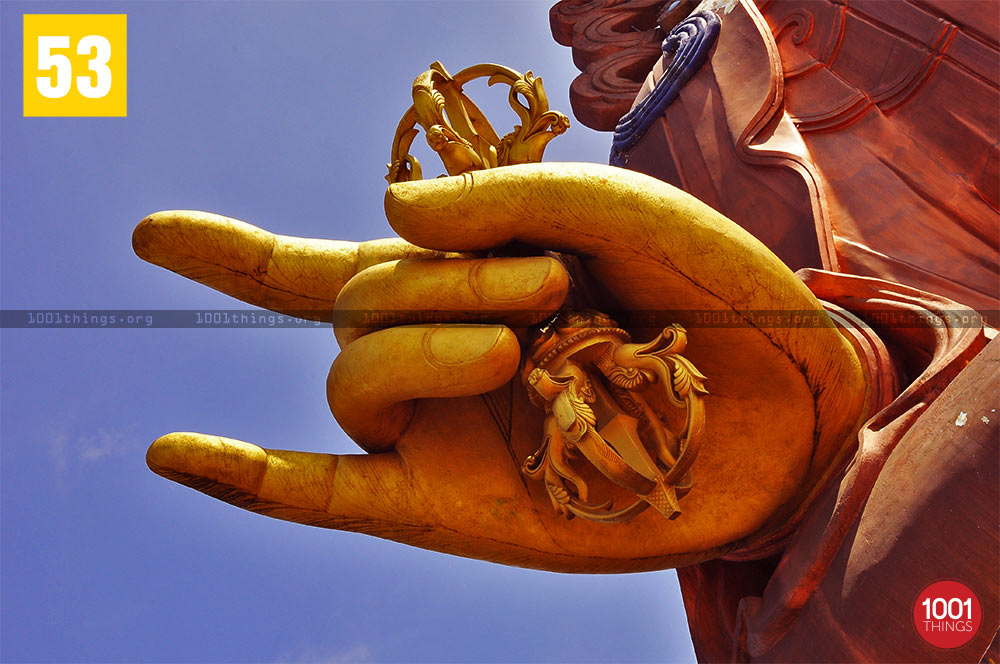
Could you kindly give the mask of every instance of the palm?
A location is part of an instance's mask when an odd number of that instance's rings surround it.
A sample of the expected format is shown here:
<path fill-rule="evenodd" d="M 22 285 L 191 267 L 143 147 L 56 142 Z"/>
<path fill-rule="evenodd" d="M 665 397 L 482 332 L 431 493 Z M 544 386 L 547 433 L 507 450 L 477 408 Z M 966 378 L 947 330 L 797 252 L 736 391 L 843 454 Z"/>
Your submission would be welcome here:
<path fill-rule="evenodd" d="M 565 571 L 633 571 L 686 564 L 767 535 L 787 518 L 839 455 L 863 414 L 864 379 L 850 346 L 830 324 L 809 328 L 747 326 L 723 329 L 699 327 L 702 313 L 777 309 L 819 311 L 821 306 L 774 256 L 727 220 L 684 194 L 649 178 L 606 167 L 575 165 L 535 165 L 497 169 L 456 178 L 391 186 L 386 202 L 388 219 L 405 240 L 358 247 L 319 241 L 271 240 L 270 270 L 247 284 L 245 263 L 255 259 L 249 228 L 170 215 L 152 218 L 137 228 L 135 246 L 142 256 L 256 304 L 320 318 L 331 305 L 316 293 L 338 293 L 336 308 L 349 322 L 352 311 L 417 309 L 489 312 L 489 323 L 474 327 L 336 327 L 342 351 L 332 367 L 327 389 L 332 411 L 346 432 L 372 455 L 346 456 L 283 452 L 196 434 L 170 434 L 151 446 L 148 461 L 155 471 L 243 507 L 290 520 L 369 533 L 441 551 L 517 565 Z M 689 328 L 688 357 L 709 377 L 705 445 L 693 470 L 695 486 L 682 502 L 683 516 L 670 522 L 652 509 L 625 523 L 605 524 L 566 518 L 552 509 L 543 486 L 524 477 L 521 464 L 540 445 L 543 414 L 529 402 L 518 372 L 522 351 L 511 328 L 523 324 L 523 311 L 557 311 L 566 297 L 569 280 L 560 265 L 550 258 L 467 259 L 432 252 L 486 250 L 512 241 L 575 254 L 600 287 L 597 305 L 614 311 L 674 311 L 672 320 Z M 816 417 L 786 418 L 781 431 L 769 425 L 784 411 Z M 638 339 L 654 333 L 657 323 L 630 329 Z M 271 284 L 271 273 L 289 282 Z M 835 396 L 824 386 L 840 385 Z"/>

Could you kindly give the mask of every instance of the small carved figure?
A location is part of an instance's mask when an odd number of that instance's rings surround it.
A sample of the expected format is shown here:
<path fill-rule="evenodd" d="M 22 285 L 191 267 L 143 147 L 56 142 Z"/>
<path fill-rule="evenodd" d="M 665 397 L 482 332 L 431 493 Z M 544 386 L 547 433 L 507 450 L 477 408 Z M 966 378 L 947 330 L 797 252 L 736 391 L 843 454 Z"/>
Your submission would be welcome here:
<path fill-rule="evenodd" d="M 560 316 L 536 340 L 523 373 L 532 402 L 546 411 L 543 446 L 525 460 L 524 471 L 529 478 L 543 480 L 557 511 L 598 521 L 617 522 L 632 518 L 651 505 L 669 520 L 680 516 L 679 498 L 692 488 L 690 467 L 697 455 L 704 414 L 700 401 L 705 393 L 704 378 L 680 353 L 686 345 L 686 334 L 681 326 L 666 327 L 650 344 L 629 344 L 630 335 L 604 314 L 595 313 L 569 326 Z M 610 481 L 639 498 L 623 509 L 613 509 L 611 500 L 599 505 L 588 503 L 589 485 L 571 468 L 577 450 Z M 683 432 L 673 435 L 643 395 L 658 387 L 662 400 L 687 411 Z M 573 488 L 567 487 L 563 480 L 569 480 Z"/>

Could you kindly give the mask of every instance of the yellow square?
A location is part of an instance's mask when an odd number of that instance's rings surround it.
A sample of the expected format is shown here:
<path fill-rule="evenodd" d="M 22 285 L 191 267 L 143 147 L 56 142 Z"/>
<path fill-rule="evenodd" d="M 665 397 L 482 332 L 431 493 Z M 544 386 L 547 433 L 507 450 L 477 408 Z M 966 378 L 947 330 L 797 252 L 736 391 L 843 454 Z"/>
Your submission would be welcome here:
<path fill-rule="evenodd" d="M 27 117 L 125 117 L 127 109 L 127 67 L 126 14 L 24 14 L 23 22 L 23 115 Z"/>

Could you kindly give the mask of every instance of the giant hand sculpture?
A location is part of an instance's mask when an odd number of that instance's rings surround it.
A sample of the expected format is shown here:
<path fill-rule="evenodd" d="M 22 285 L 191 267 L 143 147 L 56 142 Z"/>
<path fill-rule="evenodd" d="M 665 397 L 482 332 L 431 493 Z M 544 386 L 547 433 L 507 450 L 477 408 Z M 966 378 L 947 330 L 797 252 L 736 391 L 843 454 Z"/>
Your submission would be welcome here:
<path fill-rule="evenodd" d="M 607 166 L 551 163 L 510 166 L 431 180 L 390 184 L 385 199 L 386 216 L 401 238 L 357 244 L 276 236 L 242 222 L 200 212 L 159 212 L 140 222 L 132 240 L 138 256 L 253 304 L 321 319 L 332 310 L 434 310 L 447 322 L 435 326 L 336 327 L 340 349 L 326 383 L 331 410 L 343 428 L 368 454 L 342 456 L 266 449 L 250 443 L 195 433 L 171 433 L 152 443 L 147 464 L 159 474 L 246 509 L 305 524 L 362 532 L 430 549 L 514 565 L 569 572 L 629 572 L 678 566 L 753 547 L 796 520 L 822 483 L 842 463 L 867 412 L 868 379 L 850 343 L 826 316 L 821 305 L 782 262 L 741 228 L 687 194 L 646 176 Z M 702 449 L 692 469 L 695 479 L 679 518 L 670 521 L 652 509 L 621 524 L 569 519 L 554 509 L 542 483 L 527 482 L 521 464 L 538 448 L 544 413 L 531 404 L 521 381 L 523 311 L 557 312 L 565 300 L 571 280 L 561 261 L 547 256 L 483 258 L 481 252 L 514 242 L 574 255 L 601 289 L 605 311 L 670 311 L 689 333 L 686 355 L 708 379 Z M 807 326 L 761 321 L 760 311 L 812 316 L 817 323 Z M 744 324 L 730 327 L 705 326 L 711 315 L 756 314 Z M 473 326 L 462 322 L 470 311 L 489 312 L 490 320 Z M 629 330 L 637 342 L 654 339 L 660 328 Z"/>

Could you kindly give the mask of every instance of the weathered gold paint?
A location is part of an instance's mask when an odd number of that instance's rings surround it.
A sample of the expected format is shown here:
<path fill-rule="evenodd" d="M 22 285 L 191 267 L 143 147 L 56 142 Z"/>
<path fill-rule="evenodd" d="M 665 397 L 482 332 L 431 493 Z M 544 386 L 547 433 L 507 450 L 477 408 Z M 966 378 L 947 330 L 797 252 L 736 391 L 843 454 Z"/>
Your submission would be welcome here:
<path fill-rule="evenodd" d="M 361 446 L 380 453 L 356 456 L 280 452 L 200 434 L 169 434 L 151 445 L 147 461 L 157 472 L 248 509 L 299 522 L 364 532 L 440 551 L 516 565 L 573 572 L 623 572 L 683 565 L 755 542 L 780 525 L 846 453 L 865 414 L 866 382 L 854 351 L 832 324 L 816 328 L 776 327 L 705 328 L 681 317 L 689 338 L 685 354 L 710 381 L 702 450 L 693 468 L 698 483 L 684 499 L 683 516 L 670 522 L 651 510 L 625 523 L 609 525 L 566 519 L 552 511 L 543 487 L 523 482 L 520 465 L 536 448 L 544 414 L 530 404 L 522 387 L 513 390 L 509 448 L 479 394 L 491 390 L 504 397 L 521 361 L 516 336 L 501 321 L 481 326 L 400 327 L 349 332 L 330 372 L 329 397 L 334 414 Z M 482 258 L 464 258 L 450 252 L 480 251 L 518 241 L 579 256 L 586 271 L 604 286 L 616 309 L 705 311 L 800 310 L 823 312 L 820 303 L 771 252 L 735 224 L 683 192 L 646 176 L 603 165 L 546 163 L 500 168 L 433 180 L 392 184 L 386 194 L 386 216 L 402 238 L 361 244 L 277 237 L 247 224 L 204 213 L 167 211 L 147 218 L 135 230 L 134 245 L 142 257 L 249 302 L 280 310 L 332 311 L 338 294 L 354 291 L 352 308 L 361 308 L 370 296 L 373 307 L 515 311 L 530 308 L 558 309 L 570 282 L 560 262 L 545 257 L 503 258 L 499 268 L 511 271 L 503 298 L 483 297 L 468 282 Z M 406 270 L 406 279 L 393 282 L 394 270 Z M 302 448 L 321 448 L 321 442 L 303 441 Z"/>
<path fill-rule="evenodd" d="M 368 454 L 336 455 L 263 449 L 254 444 L 196 433 L 170 433 L 151 444 L 146 461 L 155 472 L 238 506 L 289 521 L 362 532 L 434 550 L 508 564 L 568 572 L 630 572 L 690 564 L 760 542 L 790 519 L 845 458 L 866 414 L 867 381 L 854 350 L 826 316 L 820 303 L 780 260 L 747 232 L 693 197 L 662 182 L 630 171 L 590 164 L 537 163 L 548 140 L 565 129 L 565 116 L 549 110 L 540 80 L 494 65 L 476 65 L 452 77 L 437 63 L 414 82 L 413 103 L 397 129 L 385 203 L 386 218 L 401 237 L 360 243 L 278 236 L 242 222 L 203 212 L 162 211 L 140 222 L 132 242 L 138 256 L 257 306 L 316 320 L 335 320 L 340 353 L 333 361 L 326 387 L 331 411 L 343 428 Z M 572 396 L 561 391 L 584 369 L 566 360 L 546 365 L 544 338 L 525 359 L 521 346 L 539 339 L 524 326 L 552 317 L 564 306 L 573 281 L 596 281 L 602 301 L 587 303 L 609 311 L 674 311 L 678 317 L 668 329 L 628 329 L 636 344 L 609 338 L 607 358 L 585 357 L 590 371 L 634 366 L 645 369 L 665 393 L 642 392 L 667 429 L 666 401 L 680 407 L 680 447 L 657 449 L 664 475 L 639 447 L 623 452 L 627 464 L 603 463 L 552 476 L 578 478 L 577 488 L 610 483 L 615 503 L 640 498 L 657 507 L 612 524 L 564 518 L 562 494 L 521 474 L 549 477 L 533 457 L 543 433 L 575 436 L 589 416 L 572 402 L 588 389 L 578 380 Z M 523 123 L 501 139 L 461 89 L 462 83 L 484 75 L 511 85 L 510 101 Z M 698 317 L 715 312 L 731 316 L 757 311 L 813 312 L 826 324 L 816 327 L 760 323 L 728 328 L 706 327 Z M 453 176 L 423 181 L 409 150 L 417 123 Z M 371 324 L 351 317 L 365 311 L 437 311 L 440 325 Z M 581 268 L 571 277 L 564 262 L 550 256 L 497 257 L 510 242 L 576 257 Z M 613 416 L 607 428 L 627 436 L 628 423 Z M 639 354 L 655 351 L 662 367 Z"/>

